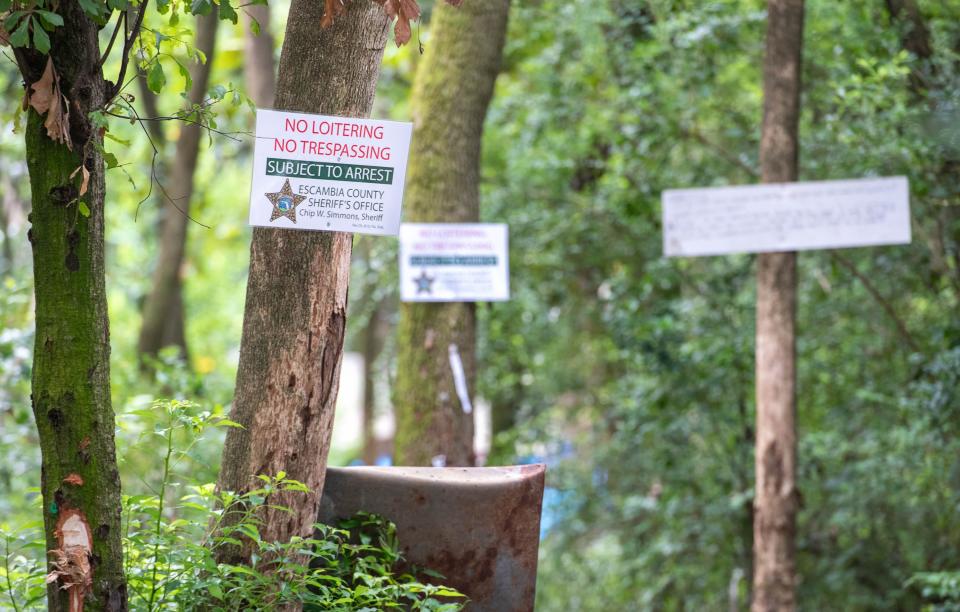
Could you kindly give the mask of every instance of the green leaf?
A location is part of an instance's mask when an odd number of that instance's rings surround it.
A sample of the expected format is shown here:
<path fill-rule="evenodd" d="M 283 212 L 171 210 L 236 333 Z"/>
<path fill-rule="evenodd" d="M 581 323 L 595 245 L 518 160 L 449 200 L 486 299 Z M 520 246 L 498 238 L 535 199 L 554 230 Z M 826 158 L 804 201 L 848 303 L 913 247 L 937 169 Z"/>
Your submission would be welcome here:
<path fill-rule="evenodd" d="M 130 140 L 119 138 L 108 131 L 104 133 L 105 137 L 111 140 L 119 143 L 123 145 L 128 146 L 132 143 Z"/>
<path fill-rule="evenodd" d="M 52 28 L 63 26 L 64 22 L 63 18 L 58 14 L 51 11 L 41 10 L 35 10 L 34 13 L 39 16 L 41 20 L 47 27 Z"/>
<path fill-rule="evenodd" d="M 256 19 L 252 18 L 250 20 L 250 30 L 255 36 L 259 36 L 261 32 L 261 25 Z"/>
<path fill-rule="evenodd" d="M 91 212 L 89 208 L 85 202 L 81 200 L 78 204 L 78 209 L 81 215 L 86 218 L 90 218 Z"/>
<path fill-rule="evenodd" d="M 222 0 L 220 4 L 219 13 L 219 18 L 222 20 L 229 20 L 234 24 L 238 24 L 238 15 L 234 8 L 231 5 L 228 0 Z"/>
<path fill-rule="evenodd" d="M 177 64 L 180 75 L 184 78 L 185 82 L 184 88 L 186 92 L 192 90 L 192 83 L 193 83 L 191 75 L 189 71 L 179 60 L 175 60 Z"/>
<path fill-rule="evenodd" d="M 166 78 L 161 64 L 159 60 L 156 60 L 147 75 L 147 80 L 148 88 L 155 93 L 159 94 L 166 82 Z"/>
<path fill-rule="evenodd" d="M 85 13 L 94 18 L 99 17 L 102 9 L 100 4 L 94 0 L 78 0 L 81 7 Z"/>
<path fill-rule="evenodd" d="M 103 157 L 107 169 L 111 169 L 117 167 L 119 164 L 116 156 L 111 153 L 104 152 Z"/>
<path fill-rule="evenodd" d="M 19 27 L 9 36 L 9 41 L 12 47 L 26 47 L 29 43 L 29 18 L 24 18 L 20 23 Z"/>
<path fill-rule="evenodd" d="M 40 26 L 39 22 L 34 22 L 33 37 L 34 47 L 40 52 L 45 54 L 49 52 L 51 46 L 49 37 L 44 28 Z"/>
<path fill-rule="evenodd" d="M 0 0 L 0 13 L 8 11 L 11 8 L 12 4 L 12 0 Z"/>
<path fill-rule="evenodd" d="M 190 12 L 195 15 L 202 15 L 204 16 L 209 15 L 212 9 L 212 4 L 210 0 L 192 0 L 190 7 Z"/>

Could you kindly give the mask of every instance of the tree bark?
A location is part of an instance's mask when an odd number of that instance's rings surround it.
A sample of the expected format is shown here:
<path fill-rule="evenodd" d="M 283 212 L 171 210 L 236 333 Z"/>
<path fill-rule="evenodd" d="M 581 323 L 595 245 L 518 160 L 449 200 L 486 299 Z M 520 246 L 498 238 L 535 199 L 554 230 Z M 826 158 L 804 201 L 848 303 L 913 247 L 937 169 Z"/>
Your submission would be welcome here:
<path fill-rule="evenodd" d="M 25 137 L 32 206 L 28 236 L 32 246 L 36 303 L 36 328 L 32 382 L 32 404 L 39 435 L 42 460 L 41 486 L 47 550 L 65 552 L 62 562 L 90 579 L 90 588 L 61 589 L 61 580 L 47 585 L 48 609 L 55 611 L 75 610 L 86 604 L 86 610 L 125 610 L 127 604 L 120 535 L 120 484 L 115 454 L 114 421 L 110 392 L 110 352 L 104 270 L 104 162 L 95 145 L 101 137 L 89 120 L 88 112 L 103 105 L 108 92 L 99 63 L 98 26 L 84 14 L 76 0 L 64 0 L 57 9 L 65 24 L 51 32 L 51 59 L 70 107 L 70 138 L 72 150 L 48 137 L 43 118 L 30 109 Z M 37 81 L 48 59 L 33 51 L 17 50 L 26 83 Z M 87 192 L 80 197 L 81 163 L 90 172 Z M 80 200 L 90 211 L 89 217 L 80 213 Z"/>
<path fill-rule="evenodd" d="M 187 359 L 181 271 L 185 253 L 191 203 L 194 193 L 194 180 L 203 128 L 197 124 L 182 123 L 168 180 L 160 188 L 162 221 L 160 225 L 159 250 L 151 291 L 144 304 L 142 325 L 138 342 L 138 351 L 141 356 L 154 356 L 167 345 L 180 347 L 182 358 Z M 201 104 L 205 99 L 214 55 L 216 35 L 219 19 L 217 13 L 197 17 L 196 47 L 208 57 L 205 63 L 191 66 L 192 85 L 189 95 L 189 104 Z"/>
<path fill-rule="evenodd" d="M 796 453 L 796 380 L 795 355 L 796 253 L 764 253 L 758 256 L 756 323 L 756 398 L 757 420 L 755 458 L 754 567 L 752 608 L 755 612 L 796 609 L 795 590 L 796 586 L 795 539 L 798 496 L 795 479 Z M 798 134 L 804 6 L 802 0 L 769 0 L 764 81 L 764 112 L 760 150 L 761 180 L 766 183 L 795 181 L 798 173 Z"/>
<path fill-rule="evenodd" d="M 251 5 L 244 8 L 243 19 L 245 34 L 244 76 L 247 92 L 258 108 L 272 108 L 275 92 L 275 82 L 274 41 L 270 28 L 270 9 L 268 5 Z M 252 19 L 256 20 L 260 27 L 259 36 L 250 31 L 250 23 Z"/>
<path fill-rule="evenodd" d="M 431 37 L 417 71 L 413 93 L 414 132 L 407 178 L 405 219 L 415 222 L 475 222 L 479 220 L 480 152 L 484 120 L 499 70 L 509 10 L 509 0 L 466 1 L 460 9 L 437 3 L 431 22 Z M 450 360 L 454 350 L 461 356 L 469 393 L 475 389 L 476 312 L 474 303 L 437 303 L 433 304 L 403 304 L 400 309 L 398 366 L 394 405 L 397 417 L 396 462 L 402 465 L 429 465 L 433 462 L 449 465 L 472 465 L 475 460 L 473 446 L 473 413 L 466 413 L 457 396 Z"/>
<path fill-rule="evenodd" d="M 310 487 L 311 494 L 279 494 L 269 502 L 291 508 L 291 514 L 266 509 L 261 534 L 265 540 L 284 541 L 295 535 L 310 536 L 316 518 L 325 475 L 344 339 L 352 235 L 341 233 L 254 228 L 237 383 L 231 418 L 244 426 L 227 432 L 219 483 L 221 490 L 244 491 L 255 485 L 256 474 L 275 474 L 281 470 Z M 388 19 L 381 8 L 369 0 L 354 0 L 330 28 L 319 29 L 323 4 L 314 0 L 292 0 L 280 64 L 276 105 L 279 109 L 364 118 L 370 113 L 387 33 Z M 249 562 L 249 551 L 220 551 L 219 555 L 233 562 Z"/>

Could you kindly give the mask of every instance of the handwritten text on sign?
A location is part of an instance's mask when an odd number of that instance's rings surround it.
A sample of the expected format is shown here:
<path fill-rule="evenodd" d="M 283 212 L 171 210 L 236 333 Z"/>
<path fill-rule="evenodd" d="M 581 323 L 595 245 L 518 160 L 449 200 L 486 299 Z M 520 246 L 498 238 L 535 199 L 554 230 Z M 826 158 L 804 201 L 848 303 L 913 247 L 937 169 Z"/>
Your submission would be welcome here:
<path fill-rule="evenodd" d="M 712 188 L 668 190 L 663 193 L 663 246 L 665 256 L 688 256 L 715 255 L 740 252 L 769 252 L 837 248 L 909 243 L 911 239 L 908 183 L 905 177 L 863 179 Z"/>
<path fill-rule="evenodd" d="M 402 302 L 500 301 L 509 299 L 508 228 L 503 224 L 424 224 L 404 223 L 400 229 L 400 277 Z"/>
<path fill-rule="evenodd" d="M 406 123 L 314 115 L 258 109 L 249 223 L 253 225 L 294 229 L 323 230 L 388 235 L 396 235 L 399 229 L 404 183 L 412 124 Z"/>

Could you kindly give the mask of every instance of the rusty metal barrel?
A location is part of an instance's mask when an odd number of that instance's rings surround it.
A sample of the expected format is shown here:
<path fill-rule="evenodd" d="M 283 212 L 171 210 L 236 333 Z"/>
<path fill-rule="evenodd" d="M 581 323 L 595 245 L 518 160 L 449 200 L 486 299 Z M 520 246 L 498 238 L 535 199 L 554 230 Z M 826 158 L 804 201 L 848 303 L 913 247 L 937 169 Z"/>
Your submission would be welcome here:
<path fill-rule="evenodd" d="M 360 511 L 378 514 L 394 522 L 405 559 L 412 564 L 439 572 L 445 577 L 443 582 L 465 593 L 471 599 L 467 609 L 472 612 L 530 612 L 534 607 L 541 507 L 545 480 L 545 465 L 473 468 L 387 467 L 328 468 L 319 515 L 319 522 L 333 524 Z"/>

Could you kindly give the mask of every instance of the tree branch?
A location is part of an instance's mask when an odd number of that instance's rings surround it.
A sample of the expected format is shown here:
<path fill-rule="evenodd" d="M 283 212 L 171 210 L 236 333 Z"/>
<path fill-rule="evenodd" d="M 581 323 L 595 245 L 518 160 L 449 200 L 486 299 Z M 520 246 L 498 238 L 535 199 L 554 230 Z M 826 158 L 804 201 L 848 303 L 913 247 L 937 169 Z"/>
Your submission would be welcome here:
<path fill-rule="evenodd" d="M 119 12 L 115 27 L 108 44 L 98 63 L 103 66 L 111 51 L 121 26 L 126 24 L 127 16 L 127 12 Z"/>
<path fill-rule="evenodd" d="M 908 330 L 903 320 L 899 317 L 891 304 L 884 297 L 868 278 L 859 271 L 854 264 L 838 252 L 832 249 L 829 253 L 834 260 L 845 268 L 862 283 L 865 288 L 893 321 L 900 336 L 914 352 L 921 353 L 923 352 Z"/>
<path fill-rule="evenodd" d="M 683 135 L 693 139 L 717 153 L 722 159 L 739 168 L 755 179 L 759 179 L 760 175 L 759 171 L 752 167 L 737 156 L 724 149 L 719 145 L 711 141 L 696 128 L 689 129 L 678 125 L 678 128 Z"/>
<path fill-rule="evenodd" d="M 126 31 L 121 60 L 121 66 L 116 83 L 113 89 L 107 97 L 107 100 L 112 100 L 120 91 L 123 86 L 123 81 L 128 66 L 130 50 L 139 33 L 141 25 L 143 21 L 149 0 L 142 0 L 141 4 L 135 18 L 133 25 Z"/>

